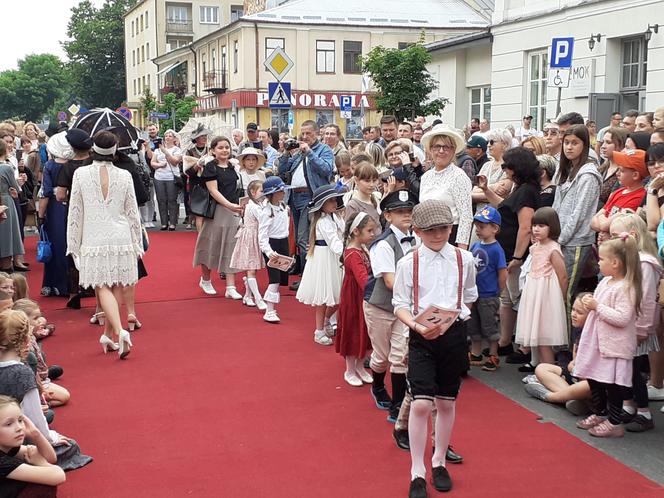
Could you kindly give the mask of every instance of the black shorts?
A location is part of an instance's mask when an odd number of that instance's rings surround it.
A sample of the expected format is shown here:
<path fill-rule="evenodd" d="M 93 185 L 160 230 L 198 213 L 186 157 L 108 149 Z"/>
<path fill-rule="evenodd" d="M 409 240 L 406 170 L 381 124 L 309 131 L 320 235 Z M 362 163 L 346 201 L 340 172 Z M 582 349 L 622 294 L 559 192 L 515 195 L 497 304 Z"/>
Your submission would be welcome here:
<path fill-rule="evenodd" d="M 431 400 L 435 398 L 456 399 L 461 385 L 461 375 L 469 368 L 466 323 L 458 320 L 445 334 L 433 340 L 427 340 L 414 330 L 410 330 L 408 369 L 407 377 L 409 386 L 413 399 L 427 399 Z"/>
<path fill-rule="evenodd" d="M 279 284 L 282 286 L 287 286 L 289 277 L 288 273 L 268 266 L 267 269 L 269 280 L 269 284 Z M 280 239 L 269 238 L 270 247 L 276 252 L 287 257 L 290 251 L 288 238 Z M 264 254 L 264 258 L 267 264 L 268 258 Z"/>

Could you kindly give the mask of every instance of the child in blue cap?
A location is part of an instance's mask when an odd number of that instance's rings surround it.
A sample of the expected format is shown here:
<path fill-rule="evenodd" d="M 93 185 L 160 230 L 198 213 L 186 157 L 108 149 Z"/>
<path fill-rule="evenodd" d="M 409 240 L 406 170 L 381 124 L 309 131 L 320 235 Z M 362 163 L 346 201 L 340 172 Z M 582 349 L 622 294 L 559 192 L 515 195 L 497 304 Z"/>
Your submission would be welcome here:
<path fill-rule="evenodd" d="M 479 240 L 473 244 L 470 249 L 474 258 L 476 269 L 476 284 L 478 289 L 479 297 L 471 311 L 471 316 L 467 326 L 468 332 L 472 343 L 470 355 L 470 365 L 481 366 L 483 370 L 494 371 L 499 367 L 498 348 L 498 341 L 500 337 L 498 314 L 500 303 L 499 295 L 506 285 L 507 273 L 507 265 L 504 251 L 496 240 L 496 236 L 500 229 L 501 217 L 498 211 L 489 205 L 479 211 L 474 217 L 474 222 L 476 234 Z M 489 342 L 489 356 L 485 362 L 482 353 L 482 340 Z"/>

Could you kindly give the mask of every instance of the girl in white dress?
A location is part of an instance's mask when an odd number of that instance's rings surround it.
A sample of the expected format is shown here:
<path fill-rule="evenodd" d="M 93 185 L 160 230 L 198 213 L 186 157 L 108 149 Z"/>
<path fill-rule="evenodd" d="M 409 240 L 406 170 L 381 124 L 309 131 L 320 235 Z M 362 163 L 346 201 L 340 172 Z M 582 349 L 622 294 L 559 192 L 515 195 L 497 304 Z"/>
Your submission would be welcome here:
<path fill-rule="evenodd" d="M 314 192 L 313 199 L 309 206 L 309 213 L 313 215 L 311 222 L 309 245 L 306 264 L 296 296 L 299 301 L 316 307 L 316 329 L 314 333 L 314 341 L 319 344 L 326 345 L 332 345 L 333 330 L 329 320 L 336 310 L 340 301 L 340 293 L 343 275 L 339 260 L 343 252 L 343 237 L 344 223 L 342 218 L 335 212 L 343 208 L 342 198 L 345 192 L 336 190 L 333 185 L 326 185 L 319 188 Z"/>
<path fill-rule="evenodd" d="M 122 360 L 128 355 L 132 344 L 129 332 L 122 329 L 119 310 L 122 287 L 135 284 L 138 280 L 137 259 L 144 255 L 140 218 L 131 175 L 113 165 L 111 161 L 117 149 L 117 139 L 112 133 L 103 131 L 94 136 L 92 165 L 77 168 L 73 178 L 67 228 L 67 254 L 71 254 L 80 273 L 79 282 L 82 287 L 94 287 L 106 319 L 104 333 L 99 340 L 105 353 L 110 349 L 117 350 Z"/>

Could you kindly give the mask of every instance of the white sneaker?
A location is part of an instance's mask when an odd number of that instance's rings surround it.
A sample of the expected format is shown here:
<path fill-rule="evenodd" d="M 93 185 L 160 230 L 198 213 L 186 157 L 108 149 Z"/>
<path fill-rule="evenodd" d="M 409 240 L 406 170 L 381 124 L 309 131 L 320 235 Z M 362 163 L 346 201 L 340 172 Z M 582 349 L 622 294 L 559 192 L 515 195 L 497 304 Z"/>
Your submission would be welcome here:
<path fill-rule="evenodd" d="M 333 325 L 329 322 L 324 323 L 324 327 L 325 335 L 329 338 L 333 338 L 336 334 L 336 328 L 332 326 Z"/>
<path fill-rule="evenodd" d="M 531 374 L 522 378 L 522 382 L 525 384 L 527 384 L 539 382 L 538 378 L 537 377 L 535 374 Z"/>
<path fill-rule="evenodd" d="M 356 371 L 358 376 L 362 381 L 363 383 L 370 384 L 374 381 L 372 375 L 361 366 Z"/>
<path fill-rule="evenodd" d="M 211 282 L 211 280 L 205 280 L 201 277 L 200 281 L 199 282 L 199 286 L 206 294 L 211 295 L 216 295 L 217 293 L 213 286 Z"/>
<path fill-rule="evenodd" d="M 240 294 L 239 294 L 234 286 L 227 286 L 226 289 L 225 294 L 225 298 L 227 298 L 235 300 L 240 300 L 244 297 Z"/>
<path fill-rule="evenodd" d="M 264 320 L 271 323 L 279 323 L 280 319 L 275 310 L 271 310 L 266 312 L 263 317 Z"/>
<path fill-rule="evenodd" d="M 261 300 L 255 302 L 256 306 L 257 306 L 258 310 L 264 311 L 267 310 L 267 306 L 265 302 L 261 299 Z"/>
<path fill-rule="evenodd" d="M 248 296 L 244 296 L 242 300 L 245 305 L 249 307 L 256 307 L 256 304 L 252 298 L 253 297 Z"/>
<path fill-rule="evenodd" d="M 314 341 L 319 344 L 329 346 L 333 344 L 333 340 L 329 337 L 326 334 L 324 330 L 322 331 L 318 331 L 318 330 L 314 332 Z"/>
<path fill-rule="evenodd" d="M 356 375 L 353 373 L 345 372 L 344 375 L 344 380 L 350 385 L 354 387 L 361 387 L 363 384 L 362 380 Z"/>
<path fill-rule="evenodd" d="M 648 399 L 651 401 L 660 401 L 664 400 L 664 387 L 661 388 L 657 388 L 651 385 L 647 385 L 648 395 Z"/>

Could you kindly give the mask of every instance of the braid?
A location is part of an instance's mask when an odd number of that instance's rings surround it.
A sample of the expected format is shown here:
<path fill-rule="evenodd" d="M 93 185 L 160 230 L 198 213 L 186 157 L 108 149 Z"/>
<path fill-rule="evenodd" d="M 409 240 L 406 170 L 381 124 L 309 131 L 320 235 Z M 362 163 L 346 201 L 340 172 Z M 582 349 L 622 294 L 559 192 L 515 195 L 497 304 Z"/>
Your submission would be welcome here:
<path fill-rule="evenodd" d="M 13 310 L 6 310 L 0 314 L 0 349 L 7 351 L 13 351 L 20 354 L 28 339 L 30 331 L 30 323 L 27 315 L 23 311 Z"/>

